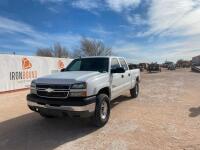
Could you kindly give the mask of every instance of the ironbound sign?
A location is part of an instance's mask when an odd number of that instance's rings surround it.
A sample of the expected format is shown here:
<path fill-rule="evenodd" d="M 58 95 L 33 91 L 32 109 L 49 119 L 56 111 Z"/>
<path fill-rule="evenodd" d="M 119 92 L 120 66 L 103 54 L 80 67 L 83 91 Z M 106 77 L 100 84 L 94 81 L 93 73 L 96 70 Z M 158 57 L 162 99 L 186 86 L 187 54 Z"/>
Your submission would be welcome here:
<path fill-rule="evenodd" d="M 70 63 L 72 59 L 60 58 L 41 57 L 35 56 L 26 56 L 14 55 L 0 54 L 0 92 L 3 92 L 13 90 L 21 89 L 30 87 L 30 84 L 32 80 L 38 77 L 54 73 L 59 71 Z"/>

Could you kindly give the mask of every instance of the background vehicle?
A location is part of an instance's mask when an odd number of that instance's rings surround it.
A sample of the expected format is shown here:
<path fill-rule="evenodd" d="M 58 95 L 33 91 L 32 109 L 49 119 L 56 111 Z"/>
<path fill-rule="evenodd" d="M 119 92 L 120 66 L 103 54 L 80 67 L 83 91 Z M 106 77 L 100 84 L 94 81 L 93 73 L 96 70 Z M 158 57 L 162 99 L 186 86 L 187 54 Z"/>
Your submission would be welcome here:
<path fill-rule="evenodd" d="M 134 64 L 130 63 L 128 65 L 130 70 L 135 69 L 140 69 L 139 65 L 138 64 Z"/>
<path fill-rule="evenodd" d="M 151 63 L 151 65 L 150 63 L 147 70 L 149 71 L 147 72 L 161 72 L 161 68 L 159 64 L 155 63 Z"/>
<path fill-rule="evenodd" d="M 192 62 L 190 63 L 192 63 L 191 68 L 192 71 L 196 72 L 200 72 L 200 55 L 192 58 Z"/>
<path fill-rule="evenodd" d="M 27 95 L 27 99 L 28 105 L 30 109 L 39 113 L 44 117 L 52 117 L 56 115 L 67 115 L 73 117 L 91 117 L 95 125 L 100 127 L 106 124 L 109 118 L 110 112 L 110 101 L 114 99 L 122 94 L 129 89 L 131 97 L 135 98 L 138 96 L 139 92 L 140 70 L 136 69 L 130 70 L 127 63 L 124 58 L 118 57 L 86 57 L 73 60 L 68 67 L 62 70 L 62 72 L 57 73 L 39 78 L 33 81 L 32 81 L 30 94 Z"/>
<path fill-rule="evenodd" d="M 166 62 L 162 64 L 163 69 L 164 68 L 168 68 L 168 66 L 169 66 L 174 63 L 170 61 L 164 61 Z"/>
<path fill-rule="evenodd" d="M 173 62 L 173 64 L 168 65 L 168 70 L 176 70 L 176 66 Z"/>
<path fill-rule="evenodd" d="M 140 72 L 141 71 L 143 71 L 147 69 L 148 68 L 148 64 L 146 63 L 139 63 Z"/>

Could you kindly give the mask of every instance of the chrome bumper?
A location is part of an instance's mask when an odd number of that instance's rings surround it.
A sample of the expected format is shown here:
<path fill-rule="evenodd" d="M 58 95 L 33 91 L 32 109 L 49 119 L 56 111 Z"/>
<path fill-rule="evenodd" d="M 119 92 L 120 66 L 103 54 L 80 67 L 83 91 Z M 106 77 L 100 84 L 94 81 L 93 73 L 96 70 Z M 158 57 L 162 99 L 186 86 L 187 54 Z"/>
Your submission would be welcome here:
<path fill-rule="evenodd" d="M 71 111 L 80 112 L 84 111 L 93 112 L 95 111 L 95 103 L 87 104 L 89 105 L 79 106 L 52 106 L 47 104 L 43 105 L 39 104 L 35 102 L 29 101 L 27 101 L 28 106 L 36 107 L 41 108 L 52 109 L 56 110 Z"/>

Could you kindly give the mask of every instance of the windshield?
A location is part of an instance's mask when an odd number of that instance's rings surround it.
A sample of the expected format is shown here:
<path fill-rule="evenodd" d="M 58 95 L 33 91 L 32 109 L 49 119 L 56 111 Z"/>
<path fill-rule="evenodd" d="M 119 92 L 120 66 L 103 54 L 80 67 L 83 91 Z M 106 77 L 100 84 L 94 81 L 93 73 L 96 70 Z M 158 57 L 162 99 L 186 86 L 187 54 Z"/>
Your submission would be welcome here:
<path fill-rule="evenodd" d="M 97 71 L 102 73 L 104 72 L 108 72 L 109 60 L 108 58 L 79 58 L 81 59 L 77 59 L 73 60 L 65 70 L 66 71 Z"/>

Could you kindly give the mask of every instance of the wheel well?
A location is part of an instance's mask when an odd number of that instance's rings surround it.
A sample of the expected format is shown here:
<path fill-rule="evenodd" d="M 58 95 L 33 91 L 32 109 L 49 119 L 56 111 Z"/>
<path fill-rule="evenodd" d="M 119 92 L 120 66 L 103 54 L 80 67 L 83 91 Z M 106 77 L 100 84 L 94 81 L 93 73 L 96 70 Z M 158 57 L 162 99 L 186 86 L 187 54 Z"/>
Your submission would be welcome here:
<path fill-rule="evenodd" d="M 137 77 L 136 80 L 139 84 L 140 81 L 139 80 L 139 77 Z"/>
<path fill-rule="evenodd" d="M 110 88 L 108 87 L 104 87 L 106 88 L 101 88 L 103 89 L 99 90 L 98 94 L 106 94 L 109 98 L 110 96 Z"/>

